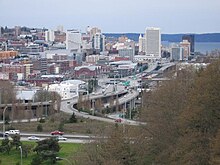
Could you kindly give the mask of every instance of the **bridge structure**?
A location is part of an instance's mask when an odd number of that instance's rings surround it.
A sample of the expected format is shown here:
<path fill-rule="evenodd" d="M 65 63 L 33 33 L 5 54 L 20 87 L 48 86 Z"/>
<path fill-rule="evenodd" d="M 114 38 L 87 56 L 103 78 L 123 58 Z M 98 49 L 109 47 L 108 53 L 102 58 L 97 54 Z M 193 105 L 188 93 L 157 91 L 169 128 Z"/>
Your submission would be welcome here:
<path fill-rule="evenodd" d="M 139 92 L 133 87 L 135 89 L 125 89 L 125 87 L 121 85 L 117 85 L 117 90 L 112 90 L 115 88 L 115 84 L 112 85 L 110 85 L 110 88 L 103 92 L 101 91 L 97 91 L 96 93 L 83 96 L 82 99 L 84 101 L 91 101 L 93 108 L 95 103 L 98 99 L 108 100 L 112 98 L 114 98 L 113 103 L 109 105 L 109 102 L 104 103 L 103 106 L 106 107 L 115 107 L 119 106 L 120 109 L 123 109 L 124 112 L 129 110 L 131 115 L 132 108 L 133 110 L 135 106 L 135 103 L 139 94 Z M 38 108 L 42 108 L 43 113 L 46 117 L 48 114 L 48 110 L 51 108 L 49 107 L 53 104 L 49 101 L 44 102 L 28 103 L 23 103 L 24 106 L 27 111 L 29 111 L 30 115 L 32 115 L 32 118 L 37 115 L 37 112 Z M 75 97 L 77 98 L 73 98 L 66 100 L 62 100 L 61 105 L 61 111 L 63 111 L 69 113 L 77 112 L 76 115 L 81 116 L 85 115 L 84 114 L 73 107 L 73 105 L 78 103 L 79 99 L 79 98 Z M 173 64 L 168 64 L 159 69 L 162 71 L 162 72 L 175 65 Z M 156 65 L 152 65 L 147 71 L 143 72 L 148 74 L 153 72 L 152 71 L 155 69 Z M 152 78 L 152 81 L 167 81 L 170 79 L 164 78 L 154 78 L 156 77 Z M 8 113 L 12 112 L 13 106 L 12 104 L 7 104 L 8 108 L 7 113 Z M 5 105 L 1 104 L 3 105 L 0 105 L 0 112 L 4 109 Z M 142 76 L 142 73 L 141 72 L 140 74 L 135 76 L 139 77 L 137 76 Z M 28 108 L 31 107 L 30 111 Z M 136 83 L 132 83 L 130 84 L 134 84 Z M 67 108 L 67 106 L 69 107 L 71 108 Z"/>
<path fill-rule="evenodd" d="M 123 85 L 117 85 L 117 89 L 115 92 L 113 89 L 115 86 L 115 84 L 111 85 L 109 85 L 109 89 L 104 92 L 99 91 L 93 94 L 86 95 L 82 97 L 82 101 L 86 101 L 90 100 L 92 109 L 95 110 L 95 106 L 96 102 L 99 98 L 103 100 L 103 108 L 114 108 L 119 109 L 124 111 L 128 111 L 129 110 L 131 115 L 131 111 L 135 108 L 135 104 L 139 95 L 139 93 L 137 90 L 134 82 L 131 82 L 131 89 L 127 90 Z M 156 75 L 158 75 L 152 72 L 157 68 L 158 64 L 157 63 L 149 66 L 149 68 L 141 73 L 140 73 L 134 76 L 139 77 L 140 77 L 146 74 L 152 73 Z M 166 70 L 176 65 L 174 64 L 176 63 L 167 63 L 162 65 L 162 66 L 158 71 L 158 73 L 164 72 Z M 151 79 L 147 79 L 147 81 L 155 81 L 158 83 L 161 81 L 169 81 L 169 79 L 167 78 L 162 78 L 152 77 Z M 74 98 L 72 102 L 73 105 L 78 103 L 78 98 Z M 113 99 L 115 99 L 109 103 L 110 101 L 108 100 Z M 124 80 L 128 79 L 128 77 L 126 78 L 125 76 Z M 141 80 L 144 80 L 143 76 Z"/>
<path fill-rule="evenodd" d="M 90 106 L 92 111 L 95 111 L 96 107 L 97 109 L 96 102 L 101 99 L 102 101 L 102 109 L 107 108 L 115 108 L 117 112 L 117 110 L 121 111 L 121 110 L 130 112 L 131 115 L 131 111 L 137 106 L 135 104 L 139 93 L 137 90 L 131 89 L 124 89 L 126 88 L 122 85 L 118 85 L 117 88 L 118 89 L 114 91 L 112 86 L 109 91 L 108 90 L 104 92 L 99 91 L 96 93 L 91 94 L 87 95 L 84 95 L 80 101 L 79 98 L 80 97 L 76 97 L 71 100 L 72 107 L 73 106 L 79 103 L 79 101 L 85 102 L 88 101 L 90 102 Z M 76 110 L 78 109 L 74 108 L 76 112 Z M 131 118 L 131 116 L 130 114 L 130 118 Z"/>

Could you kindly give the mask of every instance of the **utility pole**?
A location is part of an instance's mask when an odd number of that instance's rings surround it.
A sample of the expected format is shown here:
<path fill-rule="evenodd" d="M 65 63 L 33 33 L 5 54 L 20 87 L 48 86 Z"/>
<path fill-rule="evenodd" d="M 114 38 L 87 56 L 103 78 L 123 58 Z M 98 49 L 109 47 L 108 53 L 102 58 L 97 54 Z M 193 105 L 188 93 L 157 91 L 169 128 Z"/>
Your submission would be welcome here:
<path fill-rule="evenodd" d="M 3 111 L 3 137 L 5 137 L 5 112 L 8 106 L 6 105 Z"/>
<path fill-rule="evenodd" d="M 1 90 L 0 95 L 0 104 L 2 104 L 2 88 L 0 88 L 0 92 Z"/>
<path fill-rule="evenodd" d="M 23 164 L 22 159 L 22 148 L 23 147 L 19 146 L 20 152 L 20 157 L 21 165 Z"/>
<path fill-rule="evenodd" d="M 123 124 L 123 133 L 125 133 L 125 123 L 124 125 L 125 121 L 125 117 L 126 107 L 126 101 L 124 105 L 125 106 L 123 112 L 123 117 L 124 121 Z"/>

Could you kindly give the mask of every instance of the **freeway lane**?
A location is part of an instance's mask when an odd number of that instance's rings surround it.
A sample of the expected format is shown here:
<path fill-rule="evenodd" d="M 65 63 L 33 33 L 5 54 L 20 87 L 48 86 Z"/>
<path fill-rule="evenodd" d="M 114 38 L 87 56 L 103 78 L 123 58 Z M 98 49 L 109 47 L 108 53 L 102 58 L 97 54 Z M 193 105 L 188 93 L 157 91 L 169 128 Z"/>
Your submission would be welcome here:
<path fill-rule="evenodd" d="M 80 139 L 75 139 L 67 138 L 67 140 L 65 141 L 59 141 L 59 143 L 79 143 L 84 144 L 94 142 L 94 139 L 82 139 L 78 138 Z M 21 137 L 21 139 L 19 140 L 24 141 L 32 141 L 32 142 L 35 140 L 28 140 L 28 137 Z M 48 137 L 40 137 L 40 140 L 46 139 Z M 4 139 L 2 137 L 1 136 L 0 140 Z"/>
<path fill-rule="evenodd" d="M 66 101 L 62 101 L 61 104 L 61 110 L 64 112 L 71 114 L 74 112 L 76 116 L 77 116 L 89 119 L 97 120 L 111 123 L 115 123 L 115 120 L 111 119 L 105 118 L 94 116 L 88 114 L 83 112 L 79 112 L 78 110 L 73 108 L 73 101 L 71 100 L 64 100 Z M 69 102 L 69 104 L 66 103 Z"/>
<path fill-rule="evenodd" d="M 64 100 L 66 101 L 62 101 L 61 106 L 61 110 L 67 113 L 72 114 L 74 112 L 76 116 L 77 116 L 89 119 L 97 120 L 110 123 L 115 123 L 115 119 L 117 118 L 107 118 L 95 116 L 93 116 L 83 112 L 79 112 L 79 111 L 73 108 L 73 103 L 71 103 L 71 100 Z M 140 125 L 144 125 L 147 123 L 138 122 L 140 121 L 135 121 L 127 119 L 123 119 L 123 122 L 122 123 L 118 123 L 118 124 L 133 125 L 135 126 Z M 67 102 L 70 102 L 68 105 Z M 128 95 L 128 99 L 130 98 Z"/>
<path fill-rule="evenodd" d="M 68 134 L 64 134 L 63 137 L 67 138 L 67 141 L 58 141 L 61 142 L 78 143 L 89 143 L 94 141 L 96 139 L 101 138 L 103 137 L 93 136 L 95 135 L 90 135 L 74 134 L 76 135 Z M 53 136 L 49 134 L 51 133 L 27 133 L 21 132 L 21 141 L 34 141 L 32 140 L 28 140 L 28 137 L 33 136 L 39 137 L 41 141 L 42 140 L 50 137 L 54 137 Z M 0 139 L 3 139 L 2 136 Z"/>

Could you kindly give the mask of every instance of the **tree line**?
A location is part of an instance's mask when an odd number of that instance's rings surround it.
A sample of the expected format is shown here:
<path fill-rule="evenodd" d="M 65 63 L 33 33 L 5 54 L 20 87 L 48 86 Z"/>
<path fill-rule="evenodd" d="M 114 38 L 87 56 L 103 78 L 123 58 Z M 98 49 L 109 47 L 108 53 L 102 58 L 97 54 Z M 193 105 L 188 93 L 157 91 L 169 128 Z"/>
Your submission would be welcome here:
<path fill-rule="evenodd" d="M 190 67 L 185 69 L 180 70 L 173 76 L 171 81 L 162 83 L 158 88 L 150 92 L 144 94 L 143 100 L 144 104 L 139 117 L 143 121 L 147 124 L 139 127 L 130 127 L 117 124 L 111 132 L 106 133 L 104 127 L 99 136 L 102 135 L 109 138 L 103 138 L 89 145 L 85 145 L 83 150 L 71 158 L 79 164 L 118 165 L 127 165 L 131 164 L 146 165 L 178 165 L 182 164 L 187 165 L 215 165 L 220 164 L 220 59 L 208 65 L 206 69 L 195 69 Z"/>

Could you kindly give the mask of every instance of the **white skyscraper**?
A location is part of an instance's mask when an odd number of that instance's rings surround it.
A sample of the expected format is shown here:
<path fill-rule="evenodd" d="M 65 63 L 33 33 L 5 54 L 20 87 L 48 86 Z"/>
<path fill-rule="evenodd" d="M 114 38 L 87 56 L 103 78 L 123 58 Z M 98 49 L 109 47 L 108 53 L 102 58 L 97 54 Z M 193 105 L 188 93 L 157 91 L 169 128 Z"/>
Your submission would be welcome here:
<path fill-rule="evenodd" d="M 96 33 L 93 37 L 93 47 L 95 50 L 99 50 L 102 51 L 100 52 L 105 51 L 105 36 L 100 33 Z"/>
<path fill-rule="evenodd" d="M 161 58 L 161 35 L 160 28 L 156 28 L 152 27 L 151 28 L 147 28 L 146 31 L 145 35 L 146 39 L 146 45 L 145 50 L 146 48 L 146 54 L 147 56 L 151 56 L 155 58 Z"/>
<path fill-rule="evenodd" d="M 139 40 L 139 52 L 141 53 L 145 52 L 145 37 L 143 37 L 140 33 Z"/>
<path fill-rule="evenodd" d="M 75 50 L 73 51 L 81 52 L 82 38 L 81 32 L 80 32 L 77 30 L 67 30 L 66 35 L 66 49 Z"/>
<path fill-rule="evenodd" d="M 47 30 L 49 31 L 45 31 L 45 41 L 49 42 L 53 42 L 55 39 L 55 35 L 53 30 Z"/>

